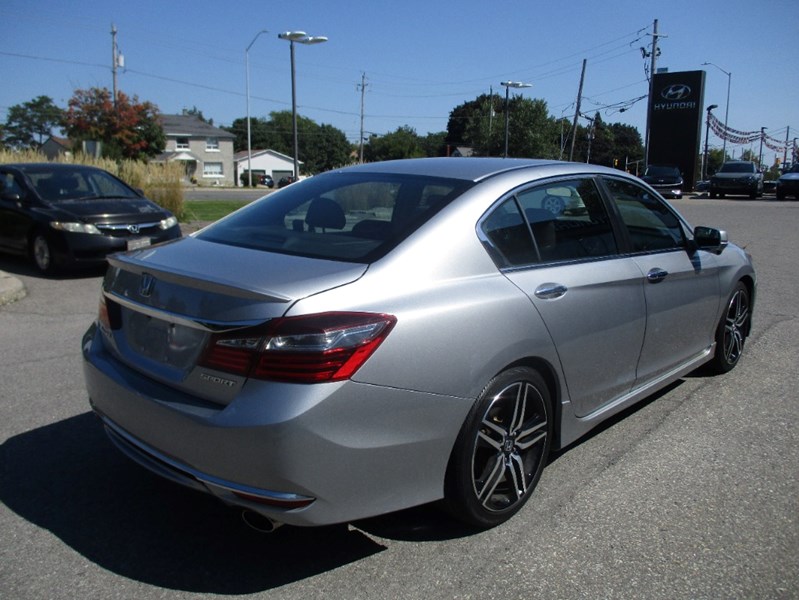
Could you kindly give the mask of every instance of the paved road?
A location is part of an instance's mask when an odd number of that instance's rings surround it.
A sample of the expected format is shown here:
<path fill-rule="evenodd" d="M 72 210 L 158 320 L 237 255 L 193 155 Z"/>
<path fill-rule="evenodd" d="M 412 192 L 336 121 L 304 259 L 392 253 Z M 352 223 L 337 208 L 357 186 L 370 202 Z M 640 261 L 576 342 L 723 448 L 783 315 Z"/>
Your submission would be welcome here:
<path fill-rule="evenodd" d="M 208 498 L 157 479 L 125 459 L 110 446 L 88 408 L 82 380 L 79 341 L 94 316 L 100 280 L 95 273 L 55 279 L 39 279 L 21 262 L 0 258 L 0 269 L 19 277 L 28 288 L 27 298 L 0 308 L 0 534 L 0 598 L 198 598 L 212 595 L 263 598 L 663 598 L 799 598 L 799 416 L 796 381 L 799 358 L 799 279 L 796 275 L 799 202 L 688 200 L 674 201 L 693 223 L 721 226 L 755 255 L 760 281 L 754 332 L 742 363 L 730 374 L 717 378 L 690 376 L 552 459 L 531 502 L 513 520 L 491 531 L 471 535 L 427 507 L 346 525 L 307 530 L 285 527 L 266 537 L 243 527 L 237 515 Z"/>

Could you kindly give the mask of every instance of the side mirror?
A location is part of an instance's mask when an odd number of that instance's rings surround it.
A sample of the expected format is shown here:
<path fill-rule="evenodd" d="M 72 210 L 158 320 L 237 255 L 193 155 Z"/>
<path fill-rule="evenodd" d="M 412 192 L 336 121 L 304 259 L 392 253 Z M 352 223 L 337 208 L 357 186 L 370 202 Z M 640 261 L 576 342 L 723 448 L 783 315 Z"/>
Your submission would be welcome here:
<path fill-rule="evenodd" d="M 16 193 L 2 193 L 0 196 L 2 199 L 10 202 L 14 202 L 19 203 L 21 199 L 20 195 Z"/>
<path fill-rule="evenodd" d="M 726 231 L 703 226 L 699 226 L 694 229 L 693 235 L 696 248 L 706 250 L 720 255 L 728 243 L 728 237 Z"/>

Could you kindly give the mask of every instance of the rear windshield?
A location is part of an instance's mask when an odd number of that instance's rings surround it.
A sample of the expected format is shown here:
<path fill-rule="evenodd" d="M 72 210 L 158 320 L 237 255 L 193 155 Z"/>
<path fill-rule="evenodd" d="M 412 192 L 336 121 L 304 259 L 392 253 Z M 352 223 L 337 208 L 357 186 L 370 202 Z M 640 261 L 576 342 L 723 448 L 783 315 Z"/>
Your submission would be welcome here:
<path fill-rule="evenodd" d="M 754 173 L 755 171 L 754 163 L 748 162 L 742 162 L 740 163 L 724 163 L 721 168 L 719 172 L 732 173 Z"/>
<path fill-rule="evenodd" d="M 355 262 L 371 262 L 384 255 L 429 219 L 444 206 L 474 184 L 470 181 L 391 174 L 328 173 L 304 180 L 250 204 L 199 233 L 197 237 L 202 240 L 266 251 L 325 259 Z"/>
<path fill-rule="evenodd" d="M 653 177 L 679 176 L 679 171 L 676 167 L 664 166 L 658 166 L 652 165 L 647 167 L 645 175 Z"/>

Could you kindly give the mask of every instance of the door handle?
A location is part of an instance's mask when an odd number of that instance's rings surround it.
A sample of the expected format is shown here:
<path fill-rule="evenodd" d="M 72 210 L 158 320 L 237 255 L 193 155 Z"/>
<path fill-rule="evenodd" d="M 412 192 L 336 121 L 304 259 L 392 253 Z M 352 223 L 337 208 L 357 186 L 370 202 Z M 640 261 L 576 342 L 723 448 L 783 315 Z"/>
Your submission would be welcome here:
<path fill-rule="evenodd" d="M 653 268 L 648 272 L 646 276 L 649 283 L 658 283 L 662 281 L 667 277 L 669 273 L 663 269 L 657 268 Z"/>
<path fill-rule="evenodd" d="M 561 297 L 567 293 L 568 288 L 562 284 L 550 283 L 546 283 L 537 287 L 534 293 L 537 298 L 542 299 L 553 299 Z"/>

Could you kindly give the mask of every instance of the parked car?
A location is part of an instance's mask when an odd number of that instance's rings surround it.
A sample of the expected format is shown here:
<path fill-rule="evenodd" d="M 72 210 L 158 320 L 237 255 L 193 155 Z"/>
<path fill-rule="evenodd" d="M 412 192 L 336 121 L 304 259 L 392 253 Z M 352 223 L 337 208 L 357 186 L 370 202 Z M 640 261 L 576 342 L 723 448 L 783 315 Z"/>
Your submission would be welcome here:
<path fill-rule="evenodd" d="M 723 197 L 727 194 L 734 194 L 747 195 L 752 199 L 762 196 L 764 188 L 763 175 L 759 172 L 755 163 L 751 161 L 726 161 L 721 167 L 710 179 L 710 188 L 709 192 L 710 198 Z"/>
<path fill-rule="evenodd" d="M 776 195 L 777 199 L 784 199 L 789 196 L 793 196 L 794 198 L 799 200 L 799 163 L 794 163 L 788 170 L 781 175 L 777 181 L 776 188 Z"/>
<path fill-rule="evenodd" d="M 146 247 L 181 236 L 177 218 L 113 175 L 101 169 L 74 164 L 30 163 L 30 164 L 0 164 L 0 251 L 30 257 L 38 270 L 43 273 L 50 273 L 63 266 L 78 265 L 102 265 L 110 253 Z"/>
<path fill-rule="evenodd" d="M 282 188 L 287 186 L 298 181 L 297 177 L 291 176 L 283 176 L 278 181 L 278 188 Z"/>
<path fill-rule="evenodd" d="M 272 188 L 274 188 L 275 183 L 273 179 L 270 175 L 266 174 L 259 177 L 259 181 L 260 185 L 262 185 L 266 186 L 271 189 Z"/>
<path fill-rule="evenodd" d="M 657 191 L 665 198 L 681 199 L 683 194 L 682 188 L 684 183 L 682 175 L 678 167 L 669 165 L 648 165 L 642 179 Z"/>
<path fill-rule="evenodd" d="M 614 169 L 585 164 L 519 159 L 431 158 L 368 164 L 321 174 L 257 201 L 201 231 L 170 245 L 113 256 L 103 286 L 98 320 L 83 336 L 84 373 L 90 404 L 119 450 L 159 475 L 211 495 L 270 522 L 309 526 L 351 521 L 441 499 L 454 515 L 475 527 L 493 527 L 514 515 L 532 495 L 551 450 L 568 446 L 604 420 L 701 366 L 722 374 L 737 366 L 750 330 L 757 281 L 750 257 L 718 229 L 691 226 L 642 180 Z M 584 210 L 555 214 L 541 205 L 551 190 L 568 189 Z"/>

